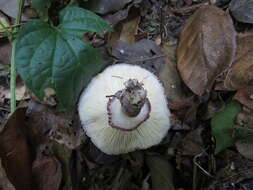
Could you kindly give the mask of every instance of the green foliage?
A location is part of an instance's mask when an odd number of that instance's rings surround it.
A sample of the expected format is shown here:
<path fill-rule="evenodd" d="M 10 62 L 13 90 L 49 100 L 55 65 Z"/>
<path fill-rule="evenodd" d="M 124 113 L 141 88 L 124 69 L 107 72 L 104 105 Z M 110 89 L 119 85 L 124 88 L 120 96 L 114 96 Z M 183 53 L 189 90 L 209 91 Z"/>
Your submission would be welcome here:
<path fill-rule="evenodd" d="M 36 11 L 41 19 L 44 20 L 48 20 L 48 9 L 50 8 L 52 1 L 53 0 L 32 0 L 31 7 L 36 10 Z"/>
<path fill-rule="evenodd" d="M 241 107 L 239 103 L 235 101 L 231 101 L 229 102 L 228 102 L 224 110 L 220 112 L 213 117 L 211 122 L 212 130 L 212 134 L 215 138 L 216 142 L 216 146 L 215 153 L 218 153 L 231 146 L 234 145 L 235 141 L 237 137 L 235 134 L 234 125 L 234 121 L 237 115 L 240 111 Z"/>
<path fill-rule="evenodd" d="M 55 90 L 59 103 L 60 110 L 73 109 L 77 100 L 81 90 L 87 85 L 91 78 L 105 66 L 105 63 L 102 61 L 100 53 L 82 40 L 83 33 L 89 31 L 102 33 L 103 31 L 111 28 L 105 21 L 90 11 L 75 7 L 66 7 L 60 14 L 60 24 L 56 27 L 50 25 L 37 19 L 28 22 L 21 28 L 17 36 L 15 60 L 18 72 L 28 87 L 41 99 L 44 97 L 44 90 L 47 88 L 51 88 Z"/>

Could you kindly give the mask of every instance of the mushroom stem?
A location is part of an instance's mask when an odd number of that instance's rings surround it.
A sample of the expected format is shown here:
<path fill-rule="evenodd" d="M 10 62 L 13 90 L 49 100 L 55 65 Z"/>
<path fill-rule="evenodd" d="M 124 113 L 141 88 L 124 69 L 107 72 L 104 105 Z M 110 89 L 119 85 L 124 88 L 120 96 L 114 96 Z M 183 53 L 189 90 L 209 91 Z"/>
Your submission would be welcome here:
<path fill-rule="evenodd" d="M 144 104 L 145 104 L 147 100 L 147 91 L 143 88 L 143 84 L 137 81 L 139 80 L 136 79 L 129 79 L 129 80 L 124 83 L 124 84 L 126 88 L 117 92 L 115 95 L 119 100 L 121 104 L 123 112 L 128 116 L 131 117 L 136 117 L 140 112 Z"/>

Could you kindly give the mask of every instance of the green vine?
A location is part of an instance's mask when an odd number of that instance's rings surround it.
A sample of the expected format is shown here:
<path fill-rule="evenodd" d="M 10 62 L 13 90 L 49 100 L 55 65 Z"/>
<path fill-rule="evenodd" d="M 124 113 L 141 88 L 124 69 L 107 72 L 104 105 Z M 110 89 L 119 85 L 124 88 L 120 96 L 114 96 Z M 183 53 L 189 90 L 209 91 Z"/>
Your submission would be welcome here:
<path fill-rule="evenodd" d="M 12 40 L 12 48 L 11 61 L 11 65 L 10 82 L 11 97 L 10 106 L 10 110 L 12 114 L 16 109 L 16 75 L 15 57 L 16 45 L 16 41 L 14 37 Z M 17 13 L 16 18 L 15 25 L 19 25 L 21 21 L 22 12 L 22 8 L 24 3 L 24 0 L 19 0 L 18 2 Z M 13 32 L 15 34 L 18 29 L 16 27 Z"/>

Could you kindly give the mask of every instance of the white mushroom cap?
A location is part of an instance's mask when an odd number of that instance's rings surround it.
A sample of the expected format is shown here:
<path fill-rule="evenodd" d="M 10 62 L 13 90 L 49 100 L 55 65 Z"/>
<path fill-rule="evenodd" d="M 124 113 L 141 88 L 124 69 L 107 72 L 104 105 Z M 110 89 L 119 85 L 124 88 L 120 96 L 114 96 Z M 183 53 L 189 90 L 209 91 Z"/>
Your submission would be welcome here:
<path fill-rule="evenodd" d="M 78 109 L 81 122 L 86 134 L 90 137 L 92 142 L 102 151 L 108 154 L 118 154 L 130 152 L 139 149 L 145 149 L 161 142 L 170 127 L 170 112 L 167 106 L 167 102 L 163 87 L 155 75 L 145 69 L 135 65 L 121 64 L 118 64 L 108 67 L 101 73 L 94 77 L 88 86 L 81 95 Z M 140 112 L 136 117 L 128 117 L 120 108 L 121 105 L 119 99 L 108 98 L 108 96 L 112 95 L 125 88 L 124 83 L 130 79 L 136 79 L 143 84 L 143 88 L 146 90 L 147 94 L 148 103 L 145 103 Z M 120 124 L 120 127 L 111 126 L 113 122 L 116 126 Z"/>

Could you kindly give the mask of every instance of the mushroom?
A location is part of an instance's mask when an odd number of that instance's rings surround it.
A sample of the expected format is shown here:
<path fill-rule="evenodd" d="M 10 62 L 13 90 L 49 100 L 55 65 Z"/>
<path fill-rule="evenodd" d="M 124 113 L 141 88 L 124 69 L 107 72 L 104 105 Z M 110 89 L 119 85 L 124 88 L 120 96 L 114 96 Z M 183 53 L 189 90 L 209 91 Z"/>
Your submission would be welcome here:
<path fill-rule="evenodd" d="M 154 145 L 159 144 L 170 128 L 170 112 L 167 106 L 167 102 L 163 87 L 156 76 L 147 70 L 136 65 L 122 64 L 117 64 L 108 67 L 101 73 L 94 77 L 85 90 L 81 94 L 78 107 L 79 116 L 84 130 L 94 144 L 102 151 L 107 154 L 121 154 L 140 149 L 145 149 Z"/>

